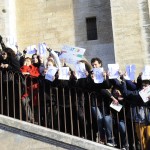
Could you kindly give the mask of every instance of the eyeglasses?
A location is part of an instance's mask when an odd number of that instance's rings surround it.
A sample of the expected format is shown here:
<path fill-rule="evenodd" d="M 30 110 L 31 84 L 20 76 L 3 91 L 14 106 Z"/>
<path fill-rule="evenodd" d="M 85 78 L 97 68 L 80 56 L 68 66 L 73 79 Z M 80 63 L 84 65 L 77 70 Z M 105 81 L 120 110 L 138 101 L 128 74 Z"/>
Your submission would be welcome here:
<path fill-rule="evenodd" d="M 6 53 L 2 53 L 2 55 L 6 55 Z"/>

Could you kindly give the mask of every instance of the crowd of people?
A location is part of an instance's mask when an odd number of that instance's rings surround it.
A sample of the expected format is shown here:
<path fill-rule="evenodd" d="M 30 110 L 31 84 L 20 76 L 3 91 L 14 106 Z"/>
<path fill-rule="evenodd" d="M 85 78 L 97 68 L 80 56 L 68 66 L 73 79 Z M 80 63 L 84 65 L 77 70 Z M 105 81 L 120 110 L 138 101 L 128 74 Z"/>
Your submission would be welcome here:
<path fill-rule="evenodd" d="M 59 72 L 60 67 L 67 67 L 67 64 L 62 60 L 56 60 L 56 55 L 59 55 L 54 51 L 48 48 L 49 55 L 45 61 L 42 56 L 35 53 L 31 58 L 26 56 L 26 50 L 21 57 L 10 48 L 6 47 L 1 36 L 0 41 L 2 49 L 0 53 L 0 64 L 2 92 L 1 93 L 1 113 L 13 117 L 14 115 L 14 105 L 15 107 L 15 115 L 19 116 L 20 110 L 19 112 L 20 99 L 21 97 L 22 113 L 23 120 L 35 121 L 44 124 L 42 121 L 52 124 L 52 120 L 48 118 L 52 116 L 55 127 L 53 128 L 74 135 L 80 135 L 80 137 L 85 137 L 91 140 L 92 138 L 91 128 L 95 127 L 94 134 L 98 133 L 98 142 L 111 146 L 126 149 L 142 148 L 146 150 L 150 149 L 150 125 L 149 101 L 144 103 L 139 93 L 139 91 L 150 85 L 150 80 L 142 80 L 141 75 L 138 76 L 137 81 L 126 80 L 124 77 L 125 73 L 120 73 L 119 79 L 109 79 L 109 73 L 103 71 L 103 77 L 104 79 L 102 83 L 95 83 L 94 80 L 95 75 L 93 69 L 94 68 L 102 68 L 102 60 L 96 57 L 91 59 L 91 63 L 85 60 L 80 60 L 77 62 L 85 65 L 85 73 L 86 77 L 82 78 L 77 78 L 76 72 L 70 68 L 69 75 L 70 76 L 69 80 L 65 80 L 59 79 L 60 71 Z M 50 67 L 56 67 L 57 70 L 51 81 L 46 79 L 45 77 Z M 118 112 L 110 107 L 111 102 L 115 105 L 121 104 L 123 107 L 120 112 Z M 18 75 L 14 74 L 12 78 L 12 72 L 18 73 L 21 78 L 21 84 L 19 87 L 19 80 Z M 10 90 L 8 89 L 16 89 L 21 86 L 21 92 Z M 47 101 L 52 100 L 52 104 L 45 104 L 44 98 Z M 78 123 L 74 120 L 79 120 L 80 131 L 77 131 Z M 15 94 L 15 106 L 12 100 Z M 91 115 L 94 123 L 91 126 Z M 48 108 L 50 113 L 45 115 L 45 112 L 48 112 Z M 59 115 L 59 119 L 57 119 L 58 113 Z M 131 128 L 133 132 L 129 132 Z M 138 148 L 138 141 L 140 146 Z M 134 123 L 132 127 L 132 122 Z"/>

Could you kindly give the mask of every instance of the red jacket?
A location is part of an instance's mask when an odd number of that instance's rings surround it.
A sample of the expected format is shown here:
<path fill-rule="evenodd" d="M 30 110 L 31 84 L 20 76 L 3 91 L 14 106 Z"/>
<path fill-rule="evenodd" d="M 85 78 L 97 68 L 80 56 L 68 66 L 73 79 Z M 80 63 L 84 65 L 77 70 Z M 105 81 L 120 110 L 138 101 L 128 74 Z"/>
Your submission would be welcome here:
<path fill-rule="evenodd" d="M 38 77 L 40 75 L 39 70 L 39 68 L 32 65 L 28 66 L 24 66 L 26 65 L 23 66 L 20 68 L 21 72 L 26 72 L 30 74 L 30 75 L 34 77 Z"/>
<path fill-rule="evenodd" d="M 22 73 L 24 72 L 29 73 L 30 78 L 27 78 L 26 83 L 27 81 L 27 93 L 24 93 L 22 96 L 22 98 L 28 96 L 32 95 L 31 94 L 32 88 L 33 90 L 33 102 L 34 106 L 37 106 L 38 104 L 38 93 L 39 83 L 35 82 L 34 81 L 31 88 L 30 83 L 31 82 L 30 79 L 35 77 L 39 77 L 40 74 L 39 71 L 38 67 L 32 66 L 34 65 L 26 66 L 25 65 L 20 68 L 20 69 Z"/>

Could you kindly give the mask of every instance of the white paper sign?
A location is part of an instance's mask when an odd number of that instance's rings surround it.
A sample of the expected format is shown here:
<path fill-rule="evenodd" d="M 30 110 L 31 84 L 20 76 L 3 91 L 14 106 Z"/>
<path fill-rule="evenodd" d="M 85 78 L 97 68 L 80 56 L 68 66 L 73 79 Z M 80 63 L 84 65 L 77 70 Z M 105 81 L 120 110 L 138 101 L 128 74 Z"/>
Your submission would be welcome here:
<path fill-rule="evenodd" d="M 64 59 L 65 61 L 66 62 L 70 64 L 76 64 L 79 60 L 83 59 L 83 56 L 85 52 L 85 49 L 77 47 L 66 45 L 65 44 L 62 48 L 62 53 L 59 57 L 60 59 Z"/>
<path fill-rule="evenodd" d="M 110 107 L 117 111 L 118 112 L 120 112 L 121 108 L 122 110 L 122 105 L 118 103 L 117 105 L 115 104 L 113 104 L 113 101 L 110 105 Z"/>
<path fill-rule="evenodd" d="M 27 54 L 32 54 L 32 55 L 36 53 L 37 52 L 36 47 L 36 45 L 31 45 L 33 46 L 28 46 L 27 49 Z"/>
<path fill-rule="evenodd" d="M 117 64 L 108 64 L 109 80 L 110 79 L 114 79 L 119 77 L 119 65 Z"/>
<path fill-rule="evenodd" d="M 58 69 L 58 68 L 51 66 L 50 68 L 49 66 L 47 73 L 46 71 L 45 79 L 52 81 L 53 81 L 55 75 Z"/>
<path fill-rule="evenodd" d="M 135 80 L 135 73 L 136 69 L 135 65 L 127 65 L 126 67 L 126 71 L 127 75 L 125 77 L 126 80 Z"/>
<path fill-rule="evenodd" d="M 38 51 L 39 55 L 46 55 L 46 50 L 47 52 L 46 48 L 46 44 L 44 43 L 39 43 L 38 47 Z"/>
<path fill-rule="evenodd" d="M 142 80 L 149 80 L 150 78 L 150 66 L 146 65 L 144 68 L 142 76 Z"/>
<path fill-rule="evenodd" d="M 64 80 L 69 80 L 70 77 L 69 72 L 69 67 L 63 67 L 59 68 L 59 79 Z"/>
<path fill-rule="evenodd" d="M 7 36 L 6 39 L 6 46 L 11 47 L 11 46 L 15 46 L 17 42 L 16 38 L 13 36 Z"/>
<path fill-rule="evenodd" d="M 93 68 L 94 78 L 94 83 L 102 83 L 104 80 L 103 73 L 104 69 L 102 68 Z"/>
<path fill-rule="evenodd" d="M 59 58 L 57 54 L 54 50 L 51 50 L 51 53 L 53 56 L 56 66 L 59 68 L 61 67 L 61 63 Z"/>
<path fill-rule="evenodd" d="M 5 43 L 6 47 L 8 47 L 12 49 L 16 52 L 17 52 L 17 42 L 16 38 L 12 36 L 8 36 L 7 38 L 6 36 L 6 45 Z"/>
<path fill-rule="evenodd" d="M 150 97 L 150 86 L 148 86 L 146 87 L 139 92 L 139 94 L 144 102 L 147 103 L 145 102 L 149 101 L 149 98 L 147 97 Z"/>
<path fill-rule="evenodd" d="M 79 79 L 82 78 L 86 78 L 86 73 L 85 64 L 81 62 L 79 64 L 78 62 L 75 66 L 78 80 Z"/>
<path fill-rule="evenodd" d="M 83 56 L 86 50 L 86 49 L 78 47 L 71 46 L 67 45 L 65 45 L 62 47 L 62 51 L 66 52 L 70 52 L 78 56 L 79 57 Z"/>
<path fill-rule="evenodd" d="M 66 63 L 70 64 L 74 64 L 74 65 L 80 60 L 82 59 L 79 59 L 76 57 L 72 55 L 74 54 L 70 53 L 62 53 L 59 57 L 60 60 L 64 60 Z"/>

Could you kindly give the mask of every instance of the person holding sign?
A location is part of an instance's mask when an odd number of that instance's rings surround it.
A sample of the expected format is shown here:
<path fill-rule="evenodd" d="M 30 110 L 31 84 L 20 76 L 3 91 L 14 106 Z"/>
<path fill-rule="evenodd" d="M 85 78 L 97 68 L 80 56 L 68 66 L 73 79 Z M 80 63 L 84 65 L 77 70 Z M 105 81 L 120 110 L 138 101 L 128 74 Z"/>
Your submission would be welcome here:
<path fill-rule="evenodd" d="M 49 59 L 46 64 L 46 68 L 44 69 L 45 79 L 46 79 L 52 82 L 55 80 L 55 75 L 58 69 L 58 68 L 55 67 L 55 64 L 53 59 Z"/>
<path fill-rule="evenodd" d="M 94 97 L 91 103 L 92 103 L 92 111 L 93 115 L 97 120 L 99 133 L 100 135 L 100 142 L 103 141 L 105 142 L 105 138 L 104 137 L 106 131 L 107 138 L 107 142 L 106 144 L 110 146 L 115 146 L 115 142 L 113 141 L 112 134 L 112 118 L 110 115 L 110 109 L 109 104 L 110 106 L 110 101 L 113 101 L 114 104 L 118 104 L 118 102 L 113 96 L 107 89 L 111 88 L 109 83 L 108 76 L 107 77 L 106 72 L 103 71 L 103 77 L 104 79 L 102 83 L 95 83 L 94 80 L 95 76 L 94 71 L 92 71 L 90 75 L 91 80 L 90 87 L 95 93 L 96 91 L 97 99 L 98 99 L 96 103 L 95 99 Z M 102 69 L 102 61 L 98 58 L 92 58 L 91 60 L 91 64 L 93 68 L 93 70 L 96 68 L 98 69 Z M 105 132 L 104 130 L 103 128 L 105 128 Z M 106 111 L 103 111 L 104 110 Z"/>
<path fill-rule="evenodd" d="M 45 103 L 44 105 L 45 101 L 43 100 L 44 94 L 45 96 L 45 97 L 47 105 L 47 109 L 49 109 L 49 112 L 47 114 L 47 122 L 49 123 L 47 123 L 49 128 L 51 128 L 52 124 L 51 123 L 52 121 L 50 116 L 53 115 L 53 121 L 54 129 L 58 129 L 58 125 L 57 120 L 56 122 L 58 116 L 57 111 L 58 111 L 56 99 L 57 99 L 56 92 L 55 88 L 57 84 L 55 84 L 55 79 L 56 79 L 58 75 L 56 75 L 58 70 L 59 69 L 55 67 L 55 64 L 53 58 L 48 57 L 48 59 L 46 65 L 42 74 L 44 79 L 43 81 L 42 79 L 41 89 L 42 93 L 41 91 L 41 115 L 42 117 L 40 118 L 43 118 L 42 123 L 43 125 L 45 122 Z M 53 111 L 53 114 L 50 114 L 51 111 Z M 43 98 L 42 96 L 43 93 Z"/>
<path fill-rule="evenodd" d="M 119 103 L 118 105 L 114 105 L 112 102 L 110 106 L 112 108 L 111 111 L 113 116 L 114 124 L 114 135 L 116 139 L 117 145 L 122 148 L 127 149 L 129 149 L 129 144 L 126 142 L 128 141 L 127 138 L 128 138 L 126 134 L 126 129 L 127 131 L 126 127 L 124 119 L 125 119 L 124 116 L 126 115 L 125 112 L 125 101 L 123 96 L 120 90 L 120 84 L 121 84 L 119 80 L 117 79 L 113 79 L 114 81 L 112 85 L 113 86 L 111 90 L 112 95 L 117 99 Z M 119 145 L 119 133 L 121 138 L 121 142 L 120 144 L 122 145 Z"/>
<path fill-rule="evenodd" d="M 61 53 L 57 51 L 55 51 L 47 47 L 48 48 L 46 48 L 49 53 L 49 57 L 53 58 L 54 61 L 56 66 L 58 67 L 56 68 L 60 68 L 61 67 L 61 63 L 59 57 L 59 56 Z"/>
<path fill-rule="evenodd" d="M 98 89 L 105 88 L 103 89 L 109 88 L 109 82 L 108 77 L 105 71 L 103 71 L 102 62 L 99 58 L 94 58 L 91 60 L 91 64 L 93 68 L 90 75 L 92 80 L 93 81 L 95 81 L 95 78 L 99 76 L 98 75 L 97 73 L 98 73 L 102 74 L 98 77 L 100 77 L 101 75 L 102 79 L 98 79 L 102 82 L 97 83 L 93 82 L 93 85 L 95 88 L 95 89 L 100 90 Z M 102 70 L 98 72 L 97 70 L 95 72 L 95 69 L 97 69 Z"/>
<path fill-rule="evenodd" d="M 77 79 L 86 78 L 88 73 L 85 68 L 85 63 L 82 61 L 81 61 L 77 62 L 77 64 L 75 66 L 75 74 L 76 72 Z"/>
<path fill-rule="evenodd" d="M 58 88 L 58 94 L 59 106 L 58 104 L 59 110 L 59 114 L 58 114 L 60 118 L 60 130 L 66 133 L 70 133 L 71 135 L 71 122 L 73 122 L 74 115 L 76 110 L 75 107 L 75 102 L 74 97 L 75 99 L 75 93 L 73 89 L 75 82 L 76 84 L 76 79 L 71 70 L 70 67 L 66 66 L 66 64 L 63 65 L 63 66 L 59 68 L 57 73 L 56 74 L 55 79 L 55 83 Z M 60 77 L 60 73 L 62 73 L 61 79 Z M 72 113 L 72 118 L 71 118 L 70 114 L 71 115 Z M 71 96 L 72 98 L 72 99 L 70 98 Z"/>
<path fill-rule="evenodd" d="M 123 144 L 121 145 L 124 148 L 128 149 L 129 146 L 129 149 L 131 148 L 132 149 L 132 145 L 133 145 L 133 139 L 132 139 L 132 136 L 133 136 L 131 133 L 131 132 L 128 132 L 128 130 L 127 129 L 131 129 L 132 128 L 132 125 L 131 125 L 131 119 L 133 119 L 135 122 L 139 122 L 139 119 L 140 119 L 140 122 L 142 122 L 143 123 L 144 120 L 142 119 L 142 117 L 139 116 L 143 116 L 142 114 L 143 114 L 143 112 L 141 108 L 144 108 L 142 107 L 142 100 L 138 100 L 137 97 L 134 98 L 134 97 L 130 97 L 131 95 L 133 96 L 132 94 L 136 94 L 136 91 L 137 91 L 137 95 L 139 93 L 140 89 L 142 89 L 144 87 L 144 83 L 146 83 L 147 81 L 143 81 L 141 80 L 141 75 L 138 77 L 138 84 L 137 83 L 135 83 L 135 81 L 131 81 L 131 80 L 126 80 L 125 76 L 126 77 L 126 74 L 122 74 L 120 73 L 120 79 L 111 79 L 110 81 L 111 81 L 111 84 L 112 84 L 112 93 L 115 98 L 118 99 L 119 103 L 121 103 L 121 105 L 119 107 L 111 104 L 110 107 L 114 108 L 112 109 L 113 118 L 114 118 L 115 122 L 114 122 L 115 124 L 113 124 L 118 126 L 115 126 L 115 128 L 114 128 L 114 133 L 116 133 L 116 137 L 118 137 L 118 134 L 117 135 L 118 131 L 120 131 L 120 137 L 121 137 L 121 144 Z M 125 124 L 124 116 L 127 116 L 128 115 L 128 112 L 131 112 L 131 109 L 132 109 L 133 116 L 134 118 L 126 118 L 127 120 L 126 120 L 126 125 Z M 125 82 L 125 85 L 126 85 L 126 90 L 131 93 L 128 93 L 126 92 L 127 95 L 124 94 L 125 91 L 122 90 L 122 82 L 121 82 L 123 80 Z M 137 139 L 136 133 L 138 133 L 139 134 L 139 129 L 137 129 L 137 132 L 135 133 L 135 137 L 136 139 L 135 139 L 135 142 L 137 143 L 136 147 L 138 145 L 138 139 Z M 117 128 L 120 129 L 118 131 L 116 130 Z M 119 111 L 119 107 L 122 109 Z M 123 108 L 120 107 L 122 104 Z M 126 132 L 128 132 L 128 137 L 127 135 Z M 116 110 L 116 111 L 113 111 L 113 109 Z M 119 143 L 119 141 L 117 140 L 118 142 L 117 143 Z M 128 140 L 129 144 L 127 143 Z M 132 106 L 132 107 L 129 107 L 129 106 Z M 138 106 L 138 109 L 137 109 L 137 106 Z M 127 129 L 126 129 L 126 126 L 127 126 Z M 138 96 L 139 98 L 141 98 Z M 116 111 L 118 111 L 117 113 Z M 126 108 L 126 111 L 125 111 Z M 139 88 L 140 87 L 140 89 Z"/>
<path fill-rule="evenodd" d="M 117 64 L 108 64 L 108 67 L 109 79 L 114 79 L 119 77 L 119 65 Z"/>
<path fill-rule="evenodd" d="M 132 91 L 127 89 L 126 83 L 123 79 L 121 86 L 122 93 L 125 99 L 131 104 L 132 104 L 132 109 L 134 118 L 133 118 L 136 123 L 135 126 L 137 135 L 139 140 L 141 140 L 142 145 L 144 150 L 146 150 L 150 148 L 150 142 L 149 144 L 150 134 L 150 117 L 149 119 L 150 113 L 149 107 L 150 105 L 150 98 L 148 95 L 147 100 L 147 101 L 144 100 L 142 95 L 139 95 L 145 90 L 146 92 L 149 85 L 150 87 L 150 81 L 148 80 L 142 80 L 142 84 L 141 89 L 139 89 Z M 137 108 L 138 105 L 138 110 Z"/>
<path fill-rule="evenodd" d="M 90 117 L 89 103 L 87 89 L 88 91 L 88 76 L 92 68 L 92 66 L 85 60 L 81 60 L 77 62 L 76 69 L 74 73 L 75 77 L 77 78 L 76 82 L 77 92 L 77 105 L 78 103 L 76 110 L 78 111 L 77 114 L 78 115 L 77 118 L 79 118 L 80 134 L 81 137 L 85 137 L 85 132 L 87 136 L 87 139 L 91 139 L 90 124 L 89 115 Z"/>

